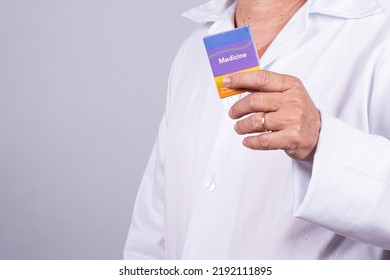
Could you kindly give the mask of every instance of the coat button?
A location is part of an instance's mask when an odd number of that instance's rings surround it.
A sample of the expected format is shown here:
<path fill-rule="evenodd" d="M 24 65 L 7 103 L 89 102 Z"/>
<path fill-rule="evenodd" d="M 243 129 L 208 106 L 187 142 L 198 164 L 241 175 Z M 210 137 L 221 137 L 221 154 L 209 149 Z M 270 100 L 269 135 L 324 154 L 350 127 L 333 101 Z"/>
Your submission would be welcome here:
<path fill-rule="evenodd" d="M 211 192 L 215 191 L 216 187 L 216 182 L 213 178 L 212 180 L 206 182 L 205 186 L 206 190 L 209 190 L 207 191 Z"/>

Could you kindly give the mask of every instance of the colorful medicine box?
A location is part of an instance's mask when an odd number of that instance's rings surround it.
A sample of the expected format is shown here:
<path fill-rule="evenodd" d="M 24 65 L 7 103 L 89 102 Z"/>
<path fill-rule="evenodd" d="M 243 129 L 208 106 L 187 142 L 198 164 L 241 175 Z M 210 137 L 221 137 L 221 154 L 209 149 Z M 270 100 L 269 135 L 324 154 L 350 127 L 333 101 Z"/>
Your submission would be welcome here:
<path fill-rule="evenodd" d="M 220 98 L 224 98 L 230 96 L 247 91 L 244 89 L 231 89 L 224 86 L 222 80 L 225 75 L 236 72 L 247 72 L 256 70 L 260 70 L 259 61 L 257 52 L 249 26 L 245 26 L 233 30 L 205 37 L 204 42 L 214 77 L 217 88 Z"/>

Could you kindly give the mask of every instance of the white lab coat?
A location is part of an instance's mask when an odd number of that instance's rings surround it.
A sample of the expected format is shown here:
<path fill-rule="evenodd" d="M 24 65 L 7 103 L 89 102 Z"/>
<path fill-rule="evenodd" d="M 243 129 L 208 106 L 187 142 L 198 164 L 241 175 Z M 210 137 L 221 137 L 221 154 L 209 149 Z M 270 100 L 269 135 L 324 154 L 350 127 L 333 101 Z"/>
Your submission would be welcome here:
<path fill-rule="evenodd" d="M 322 124 L 320 136 L 313 162 L 294 161 L 282 151 L 253 151 L 242 146 L 242 138 L 233 131 L 234 122 L 227 116 L 226 102 L 219 99 L 202 40 L 204 36 L 233 28 L 235 2 L 230 0 L 215 0 L 188 12 L 184 15 L 202 24 L 186 41 L 176 57 L 171 74 L 165 115 L 161 123 L 157 140 L 145 172 L 134 208 L 133 217 L 124 254 L 125 258 L 192 259 L 390 259 L 390 195 L 390 56 L 390 13 L 388 0 L 309 0 L 282 30 L 261 59 L 262 69 L 296 76 L 302 80 L 311 97 L 321 112 Z"/>

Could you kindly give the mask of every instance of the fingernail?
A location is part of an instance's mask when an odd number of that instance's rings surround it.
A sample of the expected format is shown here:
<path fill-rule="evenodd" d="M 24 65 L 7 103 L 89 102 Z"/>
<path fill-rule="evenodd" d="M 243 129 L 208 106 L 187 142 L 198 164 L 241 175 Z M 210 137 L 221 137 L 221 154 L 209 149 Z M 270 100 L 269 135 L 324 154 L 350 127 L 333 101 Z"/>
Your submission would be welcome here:
<path fill-rule="evenodd" d="M 225 86 L 229 86 L 231 83 L 231 79 L 232 78 L 228 77 L 225 76 L 222 81 Z"/>
<path fill-rule="evenodd" d="M 229 117 L 233 119 L 232 113 L 233 114 L 231 107 L 228 112 Z"/>

